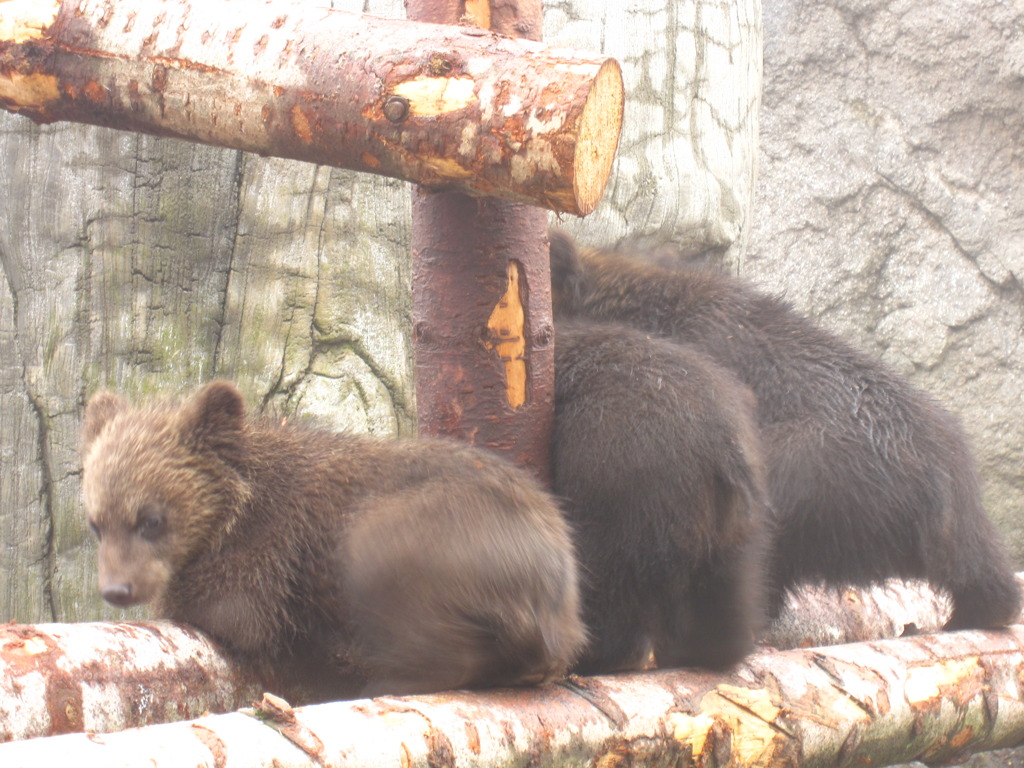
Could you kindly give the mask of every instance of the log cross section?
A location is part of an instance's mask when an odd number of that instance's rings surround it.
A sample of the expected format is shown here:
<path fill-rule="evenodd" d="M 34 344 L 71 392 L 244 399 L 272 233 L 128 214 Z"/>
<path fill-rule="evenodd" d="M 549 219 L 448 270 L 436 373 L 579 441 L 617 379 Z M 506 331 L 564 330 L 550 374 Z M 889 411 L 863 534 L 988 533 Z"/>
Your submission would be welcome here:
<path fill-rule="evenodd" d="M 113 0 L 0 0 L 0 106 L 42 122 L 70 120 L 166 136 L 407 179 L 432 188 L 456 189 L 475 196 L 498 196 L 580 216 L 595 209 L 611 169 L 621 124 L 623 88 L 620 69 L 614 59 L 566 51 L 477 29 L 376 18 L 288 0 L 160 0 L 135 4 Z"/>

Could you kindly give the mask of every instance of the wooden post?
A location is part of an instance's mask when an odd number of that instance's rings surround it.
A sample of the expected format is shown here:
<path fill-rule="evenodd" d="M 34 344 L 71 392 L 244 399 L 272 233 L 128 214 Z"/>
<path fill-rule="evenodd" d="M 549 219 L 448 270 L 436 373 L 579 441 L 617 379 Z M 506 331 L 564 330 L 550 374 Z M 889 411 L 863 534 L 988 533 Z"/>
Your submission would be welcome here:
<path fill-rule="evenodd" d="M 454 436 L 501 451 L 517 463 L 528 466 L 545 481 L 549 480 L 550 437 L 553 412 L 553 326 L 551 305 L 546 210 L 492 198 L 473 199 L 457 192 L 439 192 L 418 188 L 413 190 L 412 255 L 413 259 L 413 338 L 418 416 L 421 434 Z M 541 1 L 534 0 L 406 0 L 409 19 L 446 24 L 472 23 L 507 35 L 541 39 Z"/>
<path fill-rule="evenodd" d="M 545 209 L 584 215 L 596 208 L 610 172 L 623 115 L 622 75 L 615 60 L 550 50 L 541 44 L 541 0 L 408 0 L 410 21 L 375 19 L 290 0 L 254 4 L 235 0 L 172 0 L 126 4 L 111 0 L 0 0 L 0 107 L 42 121 L 75 120 L 389 175 L 418 182 L 413 205 L 413 337 L 419 425 L 423 434 L 453 436 L 498 450 L 547 480 L 553 407 L 553 337 Z"/>

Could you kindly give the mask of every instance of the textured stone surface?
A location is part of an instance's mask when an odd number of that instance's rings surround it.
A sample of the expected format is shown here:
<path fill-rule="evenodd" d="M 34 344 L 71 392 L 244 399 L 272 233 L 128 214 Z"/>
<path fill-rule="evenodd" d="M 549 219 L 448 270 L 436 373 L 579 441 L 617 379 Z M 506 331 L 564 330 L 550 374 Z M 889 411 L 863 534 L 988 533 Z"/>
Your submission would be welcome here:
<path fill-rule="evenodd" d="M 761 119 L 762 152 L 752 234 L 746 258 L 736 262 L 741 272 L 770 289 L 785 293 L 797 306 L 869 352 L 878 355 L 962 416 L 980 454 L 989 512 L 1006 533 L 1018 566 L 1024 563 L 1024 292 L 1024 29 L 1024 5 L 1018 0 L 938 0 L 932 2 L 841 0 L 823 5 L 805 0 L 775 0 L 763 8 L 765 81 Z"/>
<path fill-rule="evenodd" d="M 84 400 L 99 387 L 113 387 L 135 397 L 182 393 L 217 375 L 237 380 L 252 404 L 279 415 L 301 412 L 338 427 L 384 434 L 412 432 L 415 419 L 409 359 L 408 186 L 393 180 L 69 123 L 38 127 L 23 118 L 0 112 L 0 456 L 0 621 L 66 621 L 124 615 L 102 604 L 95 590 L 95 552 L 79 500 L 78 432 Z M 401 15 L 401 2 L 370 2 L 369 9 L 381 15 Z M 363 3 L 347 2 L 347 10 L 364 10 Z"/>
<path fill-rule="evenodd" d="M 674 243 L 687 251 L 741 249 L 748 230 L 756 164 L 761 67 L 760 0 L 717 1 L 637 0 L 628 3 L 587 0 L 546 0 L 545 5 L 545 41 L 570 47 L 601 51 L 617 58 L 623 66 L 626 99 L 623 128 L 612 178 L 598 210 L 584 221 L 567 217 L 558 223 L 588 242 L 606 244 L 627 240 L 644 244 Z"/>

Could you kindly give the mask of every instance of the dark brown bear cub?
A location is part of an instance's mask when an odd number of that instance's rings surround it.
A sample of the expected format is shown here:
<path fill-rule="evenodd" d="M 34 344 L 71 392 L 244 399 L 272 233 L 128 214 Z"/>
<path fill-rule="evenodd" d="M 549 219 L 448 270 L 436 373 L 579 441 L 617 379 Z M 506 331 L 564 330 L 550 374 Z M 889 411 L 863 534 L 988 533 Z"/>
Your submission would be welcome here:
<path fill-rule="evenodd" d="M 181 405 L 163 403 L 133 409 L 111 393 L 99 393 L 88 403 L 83 429 L 83 491 L 90 524 L 99 538 L 99 583 L 104 598 L 118 606 L 155 601 L 158 615 L 198 627 L 247 662 L 268 671 L 288 695 L 305 700 L 542 682 L 562 675 L 576 658 L 586 638 L 579 615 L 576 564 L 568 526 L 552 501 L 525 472 L 484 451 L 442 440 L 393 441 L 319 431 L 246 418 L 241 393 L 230 383 L 214 381 Z"/>
<path fill-rule="evenodd" d="M 864 585 L 891 577 L 924 578 L 949 592 L 955 606 L 947 628 L 998 627 L 1018 620 L 1020 594 L 1007 557 L 981 505 L 979 481 L 973 457 L 958 421 L 890 370 L 794 312 L 785 302 L 758 292 L 740 280 L 708 270 L 666 269 L 616 253 L 577 249 L 566 236 L 554 232 L 551 247 L 553 291 L 557 316 L 613 320 L 696 347 L 736 374 L 754 392 L 768 472 L 775 541 L 770 549 L 771 611 L 777 614 L 786 590 L 802 581 Z"/>
<path fill-rule="evenodd" d="M 592 638 L 576 670 L 586 674 L 642 668 L 652 652 L 658 666 L 730 667 L 749 652 L 763 620 L 766 491 L 752 393 L 704 354 L 618 325 L 556 323 L 553 481 L 575 530 L 582 575 L 583 613 Z"/>

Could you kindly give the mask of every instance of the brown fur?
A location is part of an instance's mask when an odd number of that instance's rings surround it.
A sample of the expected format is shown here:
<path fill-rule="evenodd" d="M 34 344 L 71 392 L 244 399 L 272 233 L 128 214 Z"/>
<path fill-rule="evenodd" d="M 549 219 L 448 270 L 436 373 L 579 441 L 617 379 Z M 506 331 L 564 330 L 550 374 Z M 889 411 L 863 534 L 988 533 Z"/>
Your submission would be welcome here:
<path fill-rule="evenodd" d="M 84 497 L 90 523 L 99 536 L 99 582 L 104 597 L 119 605 L 154 602 L 158 615 L 197 626 L 246 661 L 271 671 L 289 695 L 309 699 L 541 682 L 564 674 L 586 639 L 579 616 L 576 568 L 568 527 L 554 504 L 526 473 L 479 449 L 440 440 L 394 441 L 333 433 L 246 419 L 242 397 L 232 384 L 214 381 L 181 405 L 163 403 L 133 409 L 109 392 L 96 395 L 88 404 L 83 429 Z"/>
<path fill-rule="evenodd" d="M 667 269 L 622 254 L 578 249 L 564 234 L 552 233 L 552 291 L 558 316 L 613 320 L 695 347 L 729 370 L 754 391 L 768 470 L 775 535 L 770 557 L 771 612 L 778 612 L 785 591 L 799 583 L 868 584 L 892 577 L 924 578 L 949 592 L 955 605 L 948 628 L 1001 626 L 1018 619 L 1021 598 L 1008 558 L 981 505 L 980 484 L 970 447 L 956 418 L 881 364 L 794 312 L 786 303 L 755 290 L 742 281 L 709 270 Z"/>
<path fill-rule="evenodd" d="M 576 669 L 585 674 L 642 668 L 652 651 L 659 667 L 694 665 L 720 669 L 731 666 L 752 650 L 755 633 L 762 627 L 767 494 L 752 393 L 702 353 L 622 326 L 558 321 L 556 325 L 556 390 L 553 469 L 555 491 L 563 498 L 577 537 L 577 549 L 582 568 L 584 614 L 592 640 Z"/>

